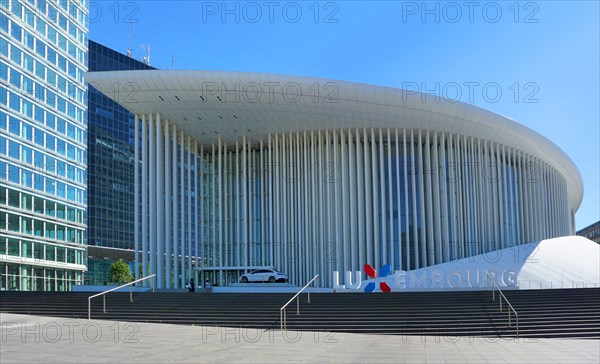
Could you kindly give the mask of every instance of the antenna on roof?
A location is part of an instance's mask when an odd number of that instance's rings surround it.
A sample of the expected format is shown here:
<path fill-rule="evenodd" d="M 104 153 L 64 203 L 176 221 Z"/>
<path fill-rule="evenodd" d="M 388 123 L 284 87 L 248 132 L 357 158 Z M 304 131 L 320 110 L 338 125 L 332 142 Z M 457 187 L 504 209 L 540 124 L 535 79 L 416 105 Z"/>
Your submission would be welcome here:
<path fill-rule="evenodd" d="M 129 37 L 129 47 L 127 50 L 127 56 L 133 58 L 133 39 L 134 25 L 132 24 L 130 28 Z"/>
<path fill-rule="evenodd" d="M 142 62 L 146 64 L 146 65 L 150 65 L 150 45 L 141 45 L 141 48 L 145 50 L 146 52 L 146 56 L 142 57 Z"/>
<path fill-rule="evenodd" d="M 171 65 L 172 68 L 170 69 L 174 70 L 174 66 L 175 60 L 174 54 L 172 51 L 171 64 Z"/>

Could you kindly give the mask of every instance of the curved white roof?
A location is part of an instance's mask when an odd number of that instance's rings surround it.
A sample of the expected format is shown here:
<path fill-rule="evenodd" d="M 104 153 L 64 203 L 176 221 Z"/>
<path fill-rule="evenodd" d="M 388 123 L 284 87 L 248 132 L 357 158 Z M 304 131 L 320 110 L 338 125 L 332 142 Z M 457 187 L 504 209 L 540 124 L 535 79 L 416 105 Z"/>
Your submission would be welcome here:
<path fill-rule="evenodd" d="M 492 140 L 528 153 L 548 163 L 558 170 L 567 180 L 570 206 L 576 210 L 580 205 L 583 194 L 583 185 L 579 171 L 571 159 L 551 141 L 530 129 L 510 119 L 468 104 L 405 90 L 335 80 L 270 74 L 210 71 L 174 71 L 145 70 L 133 71 L 92 72 L 85 75 L 88 82 L 133 113 L 145 113 L 158 112 L 203 144 L 213 144 L 219 137 L 228 143 L 238 141 L 244 135 L 253 140 L 265 139 L 269 133 L 340 128 L 415 128 L 442 131 Z"/>
<path fill-rule="evenodd" d="M 600 287 L 600 245 L 582 236 L 564 236 L 516 246 L 414 270 L 406 272 L 406 288 L 394 289 L 396 278 L 392 275 L 385 279 L 393 290 L 419 290 L 469 288 L 481 289 L 487 287 L 486 271 L 493 275 L 496 282 L 501 287 L 518 285 L 518 289 L 584 288 L 595 287 Z M 363 287 L 370 281 L 366 280 L 361 286 Z"/>

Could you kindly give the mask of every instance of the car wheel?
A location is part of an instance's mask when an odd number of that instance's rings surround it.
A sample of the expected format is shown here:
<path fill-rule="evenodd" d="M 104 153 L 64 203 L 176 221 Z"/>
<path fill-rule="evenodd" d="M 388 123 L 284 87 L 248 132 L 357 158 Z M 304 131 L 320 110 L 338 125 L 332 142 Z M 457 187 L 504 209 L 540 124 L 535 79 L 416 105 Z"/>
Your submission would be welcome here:
<path fill-rule="evenodd" d="M 273 276 L 269 277 L 269 283 L 275 283 L 275 278 L 276 277 Z"/>
<path fill-rule="evenodd" d="M 248 278 L 244 276 L 244 278 L 243 276 L 241 280 L 242 282 L 243 283 L 248 283 Z"/>

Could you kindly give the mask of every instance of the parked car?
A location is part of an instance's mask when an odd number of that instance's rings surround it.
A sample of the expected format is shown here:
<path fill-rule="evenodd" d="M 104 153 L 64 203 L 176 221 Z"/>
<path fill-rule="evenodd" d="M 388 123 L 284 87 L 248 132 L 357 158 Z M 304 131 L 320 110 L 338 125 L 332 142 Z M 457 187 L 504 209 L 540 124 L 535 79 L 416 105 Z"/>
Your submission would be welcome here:
<path fill-rule="evenodd" d="M 274 269 L 259 269 L 250 272 L 239 277 L 239 281 L 242 283 L 263 282 L 267 282 L 271 283 L 280 282 L 284 283 L 288 281 L 287 275 L 278 271 Z"/>

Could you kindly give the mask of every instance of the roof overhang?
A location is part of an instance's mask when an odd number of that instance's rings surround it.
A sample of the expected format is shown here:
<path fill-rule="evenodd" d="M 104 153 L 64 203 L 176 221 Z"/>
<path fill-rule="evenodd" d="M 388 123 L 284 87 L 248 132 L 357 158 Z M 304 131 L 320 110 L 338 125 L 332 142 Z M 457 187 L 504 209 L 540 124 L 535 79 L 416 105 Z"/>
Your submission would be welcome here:
<path fill-rule="evenodd" d="M 577 211 L 583 196 L 583 185 L 580 173 L 572 160 L 552 142 L 538 133 L 508 118 L 468 104 L 407 90 L 334 80 L 269 74 L 211 71 L 173 71 L 145 70 L 131 71 L 94 72 L 86 74 L 87 82 L 134 114 L 159 113 L 204 145 L 211 145 L 220 139 L 227 143 L 235 143 L 245 136 L 254 141 L 264 140 L 273 133 L 346 128 L 414 128 L 446 132 L 491 140 L 523 151 L 548 163 L 558 170 L 567 179 L 570 207 Z"/>

